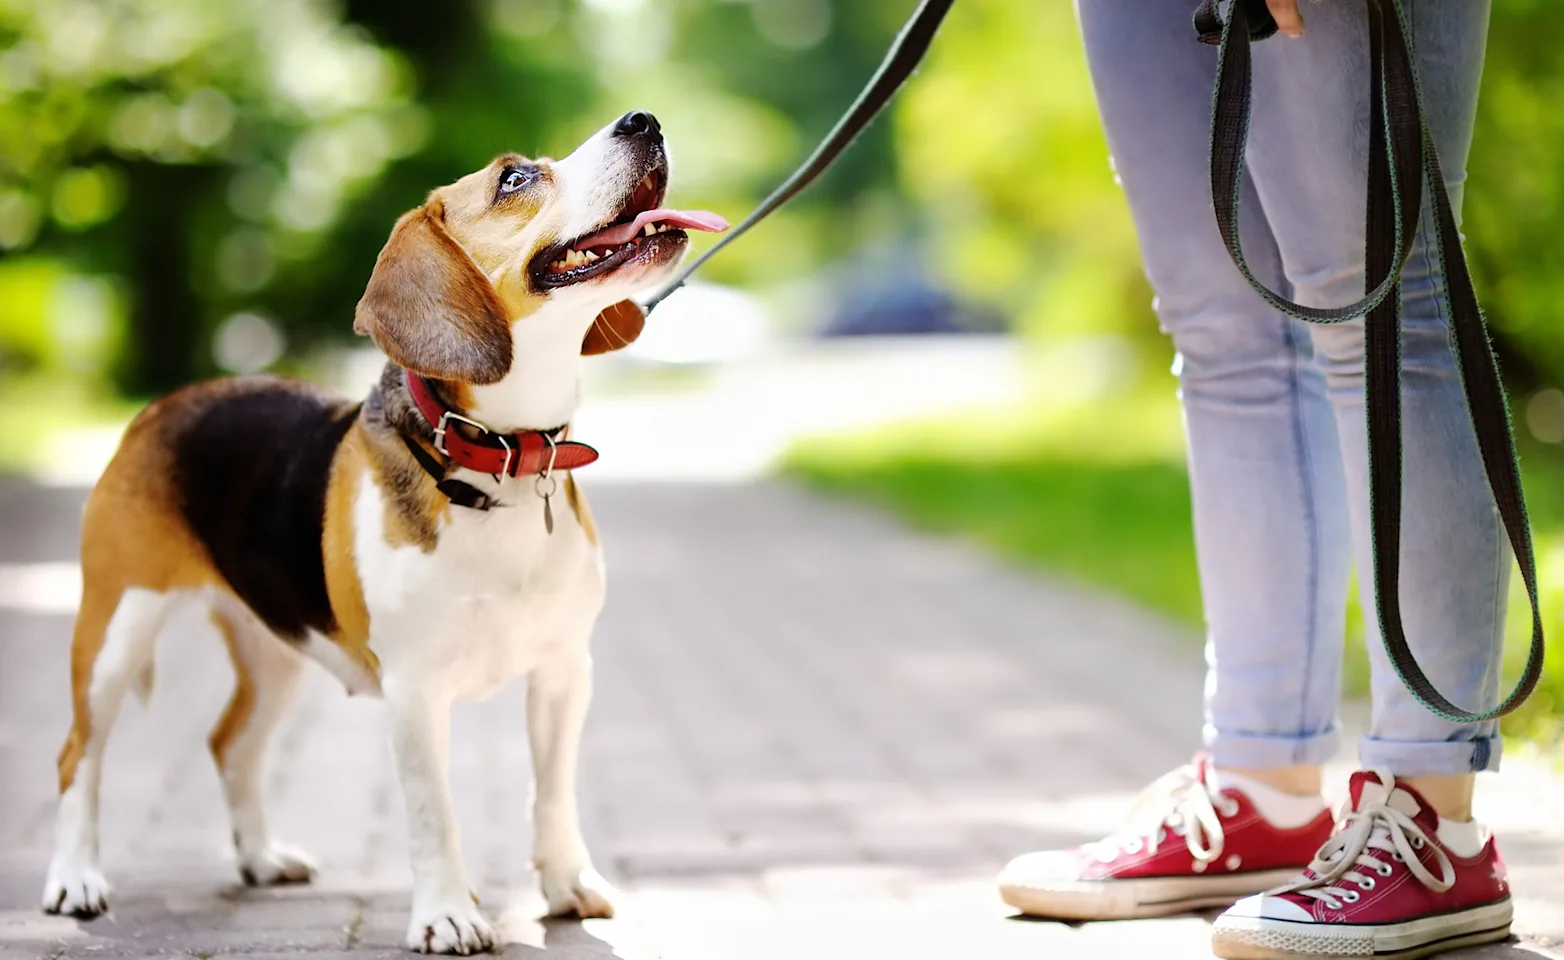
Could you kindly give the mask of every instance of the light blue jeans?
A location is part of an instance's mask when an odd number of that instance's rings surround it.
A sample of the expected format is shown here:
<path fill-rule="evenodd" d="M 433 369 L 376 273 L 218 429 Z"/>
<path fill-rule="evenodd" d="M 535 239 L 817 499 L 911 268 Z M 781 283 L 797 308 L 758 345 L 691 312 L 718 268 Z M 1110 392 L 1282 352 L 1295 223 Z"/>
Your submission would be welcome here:
<path fill-rule="evenodd" d="M 1335 752 L 1346 602 L 1353 559 L 1365 585 L 1371 582 L 1361 321 L 1325 327 L 1292 321 L 1268 307 L 1244 281 L 1221 243 L 1212 209 L 1207 156 L 1216 49 L 1195 42 L 1191 0 L 1077 0 L 1078 14 L 1115 169 L 1129 200 L 1161 326 L 1174 342 L 1188 444 L 1196 545 L 1208 632 L 1205 739 L 1218 764 L 1246 769 L 1321 763 Z M 1494 704 L 1511 557 L 1482 470 L 1448 336 L 1427 205 L 1403 279 L 1405 502 L 1401 584 L 1404 624 L 1418 661 L 1441 690 L 1468 710 Z M 1306 306 L 1336 307 L 1362 296 L 1369 73 L 1363 0 L 1323 0 L 1301 5 L 1307 26 L 1302 40 L 1277 36 L 1254 46 L 1254 114 L 1242 204 L 1244 245 L 1256 277 Z M 1423 101 L 1455 209 L 1459 213 L 1490 10 L 1487 0 L 1401 0 L 1412 22 Z M 1370 623 L 1373 719 L 1359 750 L 1361 764 L 1404 776 L 1465 773 L 1496 768 L 1501 748 L 1494 724 L 1453 725 L 1424 710 L 1401 686 Z"/>

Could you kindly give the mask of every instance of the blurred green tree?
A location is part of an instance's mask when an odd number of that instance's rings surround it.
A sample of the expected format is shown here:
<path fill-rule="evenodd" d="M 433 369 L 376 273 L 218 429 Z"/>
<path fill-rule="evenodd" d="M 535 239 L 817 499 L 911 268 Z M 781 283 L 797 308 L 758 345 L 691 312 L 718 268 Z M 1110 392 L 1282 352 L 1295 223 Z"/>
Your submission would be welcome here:
<path fill-rule="evenodd" d="M 1021 330 L 1036 337 L 1069 337 L 1105 333 L 1156 338 L 1148 291 L 1140 271 L 1136 240 L 1123 198 L 1113 181 L 1071 4 L 968 0 L 955 6 L 934 48 L 930 62 L 910 88 L 896 116 L 901 176 L 916 201 L 928 211 L 948 281 L 976 296 L 993 297 L 1011 309 Z"/>
<path fill-rule="evenodd" d="M 404 61 L 310 0 L 241 0 L 216 5 L 201 0 L 5 0 L 0 15 L 0 247 L 54 255 L 83 272 L 121 276 L 128 322 L 115 375 L 121 387 L 138 393 L 171 387 L 208 368 L 206 335 L 213 320 L 264 295 L 291 266 L 312 256 L 342 207 L 376 180 L 387 163 L 422 146 L 424 121 Z"/>
<path fill-rule="evenodd" d="M 440 6 L 393 0 L 0 0 L 0 370 L 34 367 L 89 374 L 110 365 L 119 389 L 145 395 L 221 368 L 249 369 L 350 335 L 350 313 L 394 217 L 443 184 L 507 150 L 556 155 L 628 108 L 653 110 L 671 135 L 678 202 L 739 216 L 766 193 L 832 124 L 874 67 L 916 0 L 465 0 Z M 710 266 L 709 278 L 760 287 L 794 283 L 866 246 L 923 252 L 926 268 L 969 298 L 999 306 L 1030 336 L 1129 334 L 1163 357 L 1124 204 L 1114 187 L 1069 4 L 967 0 L 956 5 L 925 67 L 892 111 L 817 185 Z M 1513 377 L 1564 382 L 1564 334 L 1548 313 L 1562 297 L 1564 122 L 1552 107 L 1564 92 L 1551 6 L 1542 0 L 1497 3 L 1467 204 L 1470 250 Z"/>
<path fill-rule="evenodd" d="M 1564 61 L 1559 52 L 1564 39 L 1564 22 L 1557 4 L 1546 0 L 1503 0 L 1494 4 L 1474 141 L 1465 196 L 1463 230 L 1483 305 L 1493 324 L 1505 364 L 1505 375 L 1512 388 L 1564 384 L 1564 228 L 1564 82 Z"/>
<path fill-rule="evenodd" d="M 91 373 L 89 364 L 61 363 L 113 314 L 126 320 L 108 350 L 117 387 L 135 395 L 154 393 L 216 370 L 211 343 L 224 327 L 281 334 L 295 354 L 327 339 L 349 337 L 351 309 L 393 220 L 435 187 L 510 149 L 539 154 L 564 150 L 627 108 L 653 109 L 671 133 L 680 201 L 739 211 L 765 193 L 836 116 L 871 70 L 911 3 L 837 6 L 829 0 L 652 3 L 639 0 L 469 0 L 432 10 L 411 0 L 347 0 L 341 8 L 318 0 L 0 0 L 0 252 L 0 286 L 12 308 L 0 307 L 0 368 L 52 366 Z M 758 283 L 791 279 L 870 236 L 901 230 L 888 129 L 881 125 L 818 188 L 714 269 L 715 276 Z M 218 354 L 229 369 L 266 366 L 279 350 L 251 337 Z M 59 291 L 87 276 L 115 280 L 93 286 L 95 311 Z"/>

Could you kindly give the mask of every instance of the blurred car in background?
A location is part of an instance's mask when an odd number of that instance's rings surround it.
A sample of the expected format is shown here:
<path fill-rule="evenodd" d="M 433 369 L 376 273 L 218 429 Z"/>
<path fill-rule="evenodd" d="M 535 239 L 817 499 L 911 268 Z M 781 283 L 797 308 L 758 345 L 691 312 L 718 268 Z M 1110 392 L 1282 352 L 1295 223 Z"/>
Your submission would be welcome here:
<path fill-rule="evenodd" d="M 826 283 L 832 308 L 814 331 L 819 338 L 932 334 L 1003 333 L 1009 328 L 1004 316 L 993 308 L 965 302 L 948 289 L 932 281 L 923 266 L 924 250 L 916 241 L 905 240 L 866 247 L 830 269 Z"/>

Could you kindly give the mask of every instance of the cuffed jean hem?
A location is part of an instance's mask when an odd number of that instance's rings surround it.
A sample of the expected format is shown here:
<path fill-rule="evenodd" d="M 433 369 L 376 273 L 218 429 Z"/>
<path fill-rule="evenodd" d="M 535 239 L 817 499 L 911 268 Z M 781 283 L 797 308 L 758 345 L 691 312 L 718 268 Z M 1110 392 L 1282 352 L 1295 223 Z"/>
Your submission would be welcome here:
<path fill-rule="evenodd" d="M 1322 765 L 1335 755 L 1339 747 L 1339 732 L 1334 725 L 1319 733 L 1290 736 L 1232 734 L 1218 731 L 1208 724 L 1204 730 L 1204 743 L 1215 764 L 1222 767 L 1246 769 L 1269 769 L 1297 765 Z"/>
<path fill-rule="evenodd" d="M 1441 775 L 1458 775 L 1498 770 L 1501 757 L 1503 740 L 1492 735 L 1471 740 L 1432 742 L 1398 741 L 1364 738 L 1359 745 L 1359 760 L 1363 769 L 1383 769 L 1398 777 Z"/>

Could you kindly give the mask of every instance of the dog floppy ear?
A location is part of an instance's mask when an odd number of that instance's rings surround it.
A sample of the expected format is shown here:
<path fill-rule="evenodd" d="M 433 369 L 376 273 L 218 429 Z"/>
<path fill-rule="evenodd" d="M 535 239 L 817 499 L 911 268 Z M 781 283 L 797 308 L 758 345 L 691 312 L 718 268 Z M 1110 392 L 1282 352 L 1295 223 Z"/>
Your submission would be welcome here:
<path fill-rule="evenodd" d="M 356 307 L 354 330 L 369 336 L 393 362 L 429 378 L 480 384 L 496 383 L 509 371 L 512 360 L 511 328 L 504 308 L 492 285 L 444 226 L 442 203 L 435 199 L 400 218 L 379 255 L 364 294 Z"/>
<path fill-rule="evenodd" d="M 581 351 L 584 356 L 609 352 L 629 346 L 641 333 L 644 327 L 647 314 L 641 306 L 630 300 L 623 300 L 604 309 L 595 319 L 584 338 Z"/>

